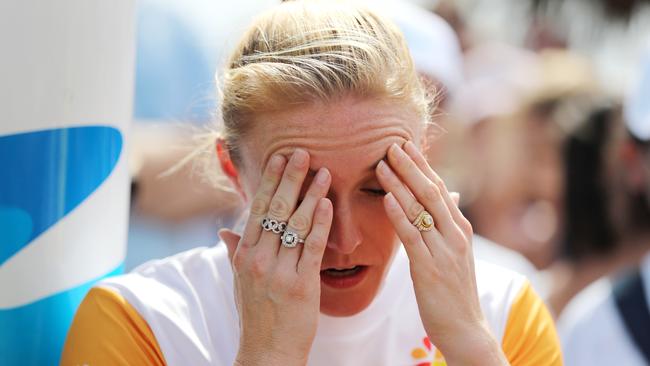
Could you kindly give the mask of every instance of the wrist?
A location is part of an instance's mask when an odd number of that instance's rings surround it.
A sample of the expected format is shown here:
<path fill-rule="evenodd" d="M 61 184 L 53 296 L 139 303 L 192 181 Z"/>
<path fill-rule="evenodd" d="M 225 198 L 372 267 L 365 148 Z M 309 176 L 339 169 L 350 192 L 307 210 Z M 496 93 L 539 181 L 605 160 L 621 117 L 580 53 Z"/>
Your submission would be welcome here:
<path fill-rule="evenodd" d="M 486 324 L 481 324 L 465 332 L 446 337 L 447 341 L 438 346 L 448 365 L 466 365 L 497 366 L 509 365 L 499 343 L 490 332 Z"/>
<path fill-rule="evenodd" d="M 303 366 L 307 364 L 308 354 L 302 355 L 287 352 L 279 347 L 263 345 L 258 342 L 258 343 L 253 346 L 240 345 L 234 364 L 236 366 Z"/>
<path fill-rule="evenodd" d="M 235 360 L 233 366 L 303 366 L 307 364 L 307 359 L 301 360 L 289 358 L 269 352 L 263 352 L 252 354 L 240 351 Z"/>

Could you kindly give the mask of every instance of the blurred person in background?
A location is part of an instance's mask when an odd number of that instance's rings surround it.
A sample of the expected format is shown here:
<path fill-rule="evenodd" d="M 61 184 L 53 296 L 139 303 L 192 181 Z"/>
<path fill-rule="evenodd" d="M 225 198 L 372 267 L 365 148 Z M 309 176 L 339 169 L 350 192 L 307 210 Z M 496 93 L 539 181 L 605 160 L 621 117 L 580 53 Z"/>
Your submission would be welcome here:
<path fill-rule="evenodd" d="M 487 43 L 470 50 L 466 53 L 466 70 L 467 82 L 453 102 L 451 116 L 467 126 L 464 145 L 468 147 L 464 158 L 468 162 L 458 165 L 465 168 L 466 184 L 461 190 L 465 212 L 473 223 L 476 232 L 494 241 L 522 253 L 540 269 L 550 264 L 549 252 L 554 252 L 549 243 L 555 232 L 557 220 L 555 209 L 548 210 L 550 199 L 556 200 L 559 189 L 559 153 L 557 149 L 556 134 L 552 130 L 553 124 L 537 121 L 533 105 L 552 89 L 559 97 L 564 91 L 552 85 L 549 76 L 544 74 L 543 60 L 536 53 L 497 43 Z"/>
<path fill-rule="evenodd" d="M 562 364 L 551 316 L 523 276 L 473 258 L 471 226 L 457 207 L 457 196 L 451 194 L 421 153 L 429 143 L 425 132 L 431 122 L 432 99 L 416 73 L 404 39 L 396 27 L 380 15 L 348 3 L 321 1 L 299 1 L 284 3 L 255 20 L 226 66 L 221 106 L 225 129 L 203 145 L 215 158 L 249 209 L 244 228 L 220 231 L 224 244 L 209 248 L 199 248 L 139 267 L 132 273 L 103 282 L 91 290 L 78 311 L 64 351 L 63 364 L 128 362 L 161 364 L 278 365 L 436 364 L 553 365 Z"/>
<path fill-rule="evenodd" d="M 474 224 L 476 232 L 522 253 L 540 269 L 549 268 L 557 259 L 574 250 L 574 238 L 566 239 L 567 231 L 572 235 L 575 228 L 565 224 L 565 199 L 572 199 L 576 193 L 567 190 L 568 174 L 574 173 L 573 168 L 567 169 L 564 153 L 571 136 L 580 126 L 593 124 L 592 118 L 602 111 L 605 98 L 599 90 L 589 64 L 583 59 L 565 51 L 546 50 L 538 54 L 499 44 L 485 44 L 467 52 L 468 82 L 455 100 L 452 115 L 468 123 L 467 142 L 469 164 L 458 164 L 469 168 L 467 174 L 473 178 L 464 188 L 464 209 Z M 540 282 L 541 292 L 557 312 L 569 298 L 587 284 L 589 280 L 579 281 L 577 277 L 560 277 L 568 282 L 558 283 L 553 269 Z M 606 115 L 610 120 L 615 115 L 614 111 Z M 581 209 L 590 210 L 585 204 Z"/>
<path fill-rule="evenodd" d="M 616 154 L 614 184 L 607 207 L 611 224 L 611 236 L 617 241 L 616 246 L 619 252 L 627 253 L 626 257 L 619 254 L 618 271 L 611 276 L 602 278 L 585 289 L 572 300 L 559 320 L 560 333 L 565 352 L 566 365 L 605 365 L 620 364 L 628 366 L 650 365 L 650 283 L 650 254 L 646 254 L 650 248 L 650 102 L 650 52 L 642 63 L 643 73 L 638 85 L 628 99 L 624 108 L 627 129 L 615 150 Z M 632 270 L 621 273 L 623 266 L 633 266 Z M 596 233 L 599 228 L 592 228 Z"/>
<path fill-rule="evenodd" d="M 619 270 L 634 263 L 649 247 L 627 239 L 635 236 L 636 225 L 624 224 L 629 218 L 630 204 L 636 200 L 624 197 L 629 191 L 621 161 L 624 132 L 621 109 L 617 103 L 609 102 L 590 109 L 585 119 L 569 131 L 562 145 L 563 183 L 557 257 L 546 273 L 552 286 L 547 301 L 556 314 L 560 314 L 569 300 L 588 285 L 602 276 Z"/>

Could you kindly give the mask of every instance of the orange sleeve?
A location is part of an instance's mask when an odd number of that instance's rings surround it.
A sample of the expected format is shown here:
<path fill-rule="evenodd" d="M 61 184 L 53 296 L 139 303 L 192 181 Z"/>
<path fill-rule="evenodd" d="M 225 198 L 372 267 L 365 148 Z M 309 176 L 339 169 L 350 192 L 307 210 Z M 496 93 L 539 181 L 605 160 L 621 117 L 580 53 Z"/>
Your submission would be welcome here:
<path fill-rule="evenodd" d="M 511 307 L 504 335 L 502 346 L 508 360 L 512 366 L 520 366 L 563 365 L 560 343 L 552 318 L 544 303 L 535 292 L 529 283 L 526 283 L 516 297 Z"/>
<path fill-rule="evenodd" d="M 116 293 L 106 288 L 97 287 L 91 289 L 79 307 L 67 336 L 60 364 L 64 366 L 87 365 L 165 365 L 163 355 L 149 326 L 133 307 L 122 297 Z"/>

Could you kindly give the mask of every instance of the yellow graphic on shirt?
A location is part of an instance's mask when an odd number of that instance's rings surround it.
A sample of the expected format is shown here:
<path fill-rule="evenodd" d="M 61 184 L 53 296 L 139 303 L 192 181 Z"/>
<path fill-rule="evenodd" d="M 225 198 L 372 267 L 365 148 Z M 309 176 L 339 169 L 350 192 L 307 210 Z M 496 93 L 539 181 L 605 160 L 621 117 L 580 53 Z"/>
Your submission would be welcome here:
<path fill-rule="evenodd" d="M 411 351 L 411 355 L 418 363 L 414 366 L 446 366 L 447 364 L 439 350 L 435 349 L 432 363 L 425 359 L 430 359 L 430 354 L 434 351 L 431 343 L 428 337 L 424 337 L 422 342 L 425 348 L 419 347 L 415 348 Z"/>

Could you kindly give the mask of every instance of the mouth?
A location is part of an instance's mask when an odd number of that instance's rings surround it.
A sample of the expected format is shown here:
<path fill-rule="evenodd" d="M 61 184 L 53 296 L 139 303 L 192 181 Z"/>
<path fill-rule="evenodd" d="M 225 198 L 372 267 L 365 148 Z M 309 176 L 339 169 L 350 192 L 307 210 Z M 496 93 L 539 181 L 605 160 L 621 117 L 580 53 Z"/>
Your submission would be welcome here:
<path fill-rule="evenodd" d="M 329 287 L 340 289 L 353 287 L 360 283 L 365 277 L 367 272 L 368 266 L 362 265 L 355 265 L 357 266 L 345 267 L 332 267 L 321 270 L 320 274 L 322 283 Z"/>

